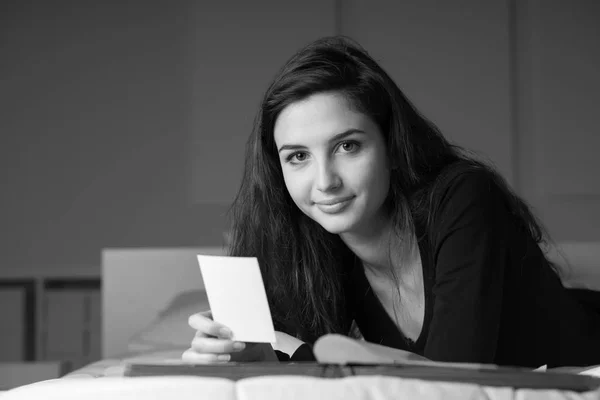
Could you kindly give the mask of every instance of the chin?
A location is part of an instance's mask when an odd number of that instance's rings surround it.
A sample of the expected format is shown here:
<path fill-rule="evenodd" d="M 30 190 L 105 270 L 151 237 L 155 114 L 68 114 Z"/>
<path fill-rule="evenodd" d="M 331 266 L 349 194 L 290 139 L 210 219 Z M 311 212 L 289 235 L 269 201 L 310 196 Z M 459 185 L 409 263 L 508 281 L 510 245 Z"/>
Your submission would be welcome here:
<path fill-rule="evenodd" d="M 330 221 L 332 220 L 327 221 L 322 219 L 320 220 L 315 220 L 318 224 L 331 234 L 337 234 L 337 235 L 351 231 L 354 226 L 353 221 Z"/>

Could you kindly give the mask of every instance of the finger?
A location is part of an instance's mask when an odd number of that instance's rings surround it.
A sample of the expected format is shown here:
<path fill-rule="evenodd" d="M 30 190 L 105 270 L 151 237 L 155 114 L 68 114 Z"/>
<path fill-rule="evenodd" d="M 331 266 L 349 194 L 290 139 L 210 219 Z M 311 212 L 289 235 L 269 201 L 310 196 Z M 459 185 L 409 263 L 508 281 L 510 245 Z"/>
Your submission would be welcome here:
<path fill-rule="evenodd" d="M 208 335 L 219 337 L 226 339 L 232 336 L 231 330 L 225 326 L 216 322 L 211 319 L 207 318 L 203 313 L 198 313 L 190 316 L 188 320 L 188 324 L 193 328 Z"/>
<path fill-rule="evenodd" d="M 196 337 L 214 337 L 214 336 L 206 334 L 206 333 L 200 331 L 196 331 L 195 336 Z"/>
<path fill-rule="evenodd" d="M 228 340 L 231 338 L 229 337 L 224 337 L 222 336 L 218 337 L 214 335 L 208 334 L 204 332 L 200 331 L 196 331 L 194 337 L 203 338 L 217 338 L 221 340 Z"/>
<path fill-rule="evenodd" d="M 203 311 L 199 313 L 202 316 L 211 320 L 213 320 L 212 312 L 209 308 L 209 310 Z M 197 331 L 196 334 L 196 336 L 203 337 L 214 337 L 214 335 L 209 335 L 202 333 L 204 332 Z"/>
<path fill-rule="evenodd" d="M 196 337 L 192 340 L 191 347 L 194 351 L 201 353 L 230 353 L 237 352 L 242 350 L 247 346 L 242 342 L 234 342 L 234 341 L 208 337 Z"/>
<path fill-rule="evenodd" d="M 202 353 L 198 353 L 191 349 L 187 349 L 182 355 L 182 361 L 188 363 L 206 364 L 219 363 L 224 363 L 229 361 L 231 357 L 229 354 L 220 354 Z"/>

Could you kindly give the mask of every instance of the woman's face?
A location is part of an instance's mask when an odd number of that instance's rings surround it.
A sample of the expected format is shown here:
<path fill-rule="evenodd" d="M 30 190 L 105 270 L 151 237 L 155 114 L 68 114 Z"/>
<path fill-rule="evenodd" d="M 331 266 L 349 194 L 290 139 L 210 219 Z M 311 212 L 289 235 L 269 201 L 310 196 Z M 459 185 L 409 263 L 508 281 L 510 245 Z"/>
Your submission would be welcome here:
<path fill-rule="evenodd" d="M 377 125 L 367 116 L 352 110 L 343 95 L 332 93 L 318 93 L 284 108 L 275 122 L 274 136 L 286 186 L 291 197 L 300 210 L 328 231 L 335 234 L 354 233 L 369 233 L 386 218 L 383 206 L 388 193 L 390 178 L 384 138 Z"/>

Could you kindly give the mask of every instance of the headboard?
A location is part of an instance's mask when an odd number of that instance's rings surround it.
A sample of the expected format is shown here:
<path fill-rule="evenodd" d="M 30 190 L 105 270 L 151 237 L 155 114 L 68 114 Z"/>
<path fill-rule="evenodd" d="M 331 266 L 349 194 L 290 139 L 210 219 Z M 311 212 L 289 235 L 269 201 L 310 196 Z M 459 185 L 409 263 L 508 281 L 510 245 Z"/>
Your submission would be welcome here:
<path fill-rule="evenodd" d="M 149 324 L 156 316 L 177 294 L 189 290 L 204 288 L 196 256 L 197 254 L 218 255 L 226 254 L 223 247 L 199 247 L 197 248 L 138 248 L 104 249 L 102 253 L 102 359 L 114 357 L 126 352 L 128 339 Z"/>
<path fill-rule="evenodd" d="M 102 254 L 102 302 L 103 312 L 102 335 L 102 358 L 111 358 L 127 352 L 127 344 L 129 339 L 149 324 L 166 305 L 180 293 L 185 291 L 204 288 L 196 256 L 198 254 L 224 255 L 225 249 L 218 247 L 199 247 L 197 248 L 146 248 L 124 249 L 105 249 Z M 572 270 L 564 276 L 566 286 L 600 290 L 600 242 L 559 243 L 564 255 L 572 266 Z M 551 253 L 551 258 L 556 259 L 559 264 L 565 264 L 555 253 Z"/>

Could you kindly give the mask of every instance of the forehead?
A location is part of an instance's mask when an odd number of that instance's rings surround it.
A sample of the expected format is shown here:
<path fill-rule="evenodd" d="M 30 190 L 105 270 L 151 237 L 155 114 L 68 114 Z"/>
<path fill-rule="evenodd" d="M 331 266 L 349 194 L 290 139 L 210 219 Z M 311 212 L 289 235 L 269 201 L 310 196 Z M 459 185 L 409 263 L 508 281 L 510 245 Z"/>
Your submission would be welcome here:
<path fill-rule="evenodd" d="M 288 142 L 302 144 L 326 140 L 330 137 L 351 128 L 366 130 L 372 130 L 373 122 L 365 115 L 354 110 L 343 95 L 334 93 L 319 93 L 297 102 L 292 103 L 283 109 L 276 120 L 274 128 L 274 138 L 278 146 Z"/>

